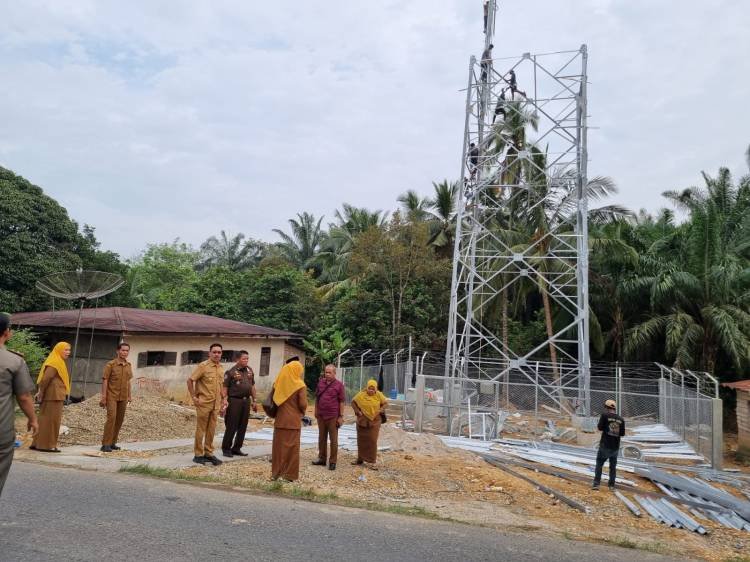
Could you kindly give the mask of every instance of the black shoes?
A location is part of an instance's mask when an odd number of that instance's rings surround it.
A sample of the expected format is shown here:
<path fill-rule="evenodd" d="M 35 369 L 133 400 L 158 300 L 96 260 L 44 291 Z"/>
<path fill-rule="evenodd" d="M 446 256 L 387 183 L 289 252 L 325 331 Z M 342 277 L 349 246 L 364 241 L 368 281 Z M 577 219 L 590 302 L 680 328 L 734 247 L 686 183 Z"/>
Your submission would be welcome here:
<path fill-rule="evenodd" d="M 205 465 L 208 461 L 205 457 L 201 456 L 194 456 L 193 461 L 192 459 L 193 462 L 198 464 Z"/>
<path fill-rule="evenodd" d="M 115 451 L 121 450 L 121 447 L 117 446 L 116 444 L 112 444 L 111 447 L 112 450 Z"/>
<path fill-rule="evenodd" d="M 223 450 L 221 454 L 225 457 L 231 458 L 234 456 L 232 451 L 227 450 Z"/>
<path fill-rule="evenodd" d="M 365 462 L 361 459 L 357 459 L 350 464 L 355 465 L 361 465 Z"/>
<path fill-rule="evenodd" d="M 112 446 L 108 445 L 103 445 L 102 447 L 101 445 L 100 451 L 107 453 L 113 452 L 113 450 Z"/>
<path fill-rule="evenodd" d="M 240 450 L 233 450 L 231 451 L 233 455 L 238 456 L 244 457 L 249 456 L 248 454 L 243 452 Z"/>
<path fill-rule="evenodd" d="M 212 455 L 207 455 L 204 457 L 206 461 L 211 463 L 212 465 L 217 466 L 223 464 L 221 460 Z"/>
<path fill-rule="evenodd" d="M 311 464 L 315 466 L 325 466 L 327 461 L 318 459 L 319 460 L 312 461 L 312 463 Z"/>
<path fill-rule="evenodd" d="M 329 466 L 329 470 L 333 471 L 334 470 L 336 469 L 336 463 L 330 463 Z"/>

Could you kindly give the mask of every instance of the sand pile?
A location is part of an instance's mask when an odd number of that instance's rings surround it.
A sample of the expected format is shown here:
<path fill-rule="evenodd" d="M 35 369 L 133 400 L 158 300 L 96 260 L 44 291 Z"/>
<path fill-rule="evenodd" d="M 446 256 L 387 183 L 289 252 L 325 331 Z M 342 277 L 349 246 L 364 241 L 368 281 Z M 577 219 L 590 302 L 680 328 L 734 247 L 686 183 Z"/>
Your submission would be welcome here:
<path fill-rule="evenodd" d="M 388 446 L 392 451 L 407 452 L 425 455 L 446 454 L 449 450 L 436 435 L 424 433 L 420 434 L 407 432 L 391 424 L 381 426 L 378 442 L 379 447 Z"/>
<path fill-rule="evenodd" d="M 195 413 L 193 408 L 174 403 L 161 396 L 152 394 L 139 394 L 134 397 L 127 410 L 119 438 L 119 443 L 193 437 L 195 429 Z M 60 436 L 61 444 L 73 444 L 92 445 L 100 443 L 107 411 L 99 406 L 100 395 L 98 394 L 82 402 L 64 407 L 62 424 L 70 429 L 68 433 Z M 220 417 L 217 431 L 223 431 L 223 421 Z"/>

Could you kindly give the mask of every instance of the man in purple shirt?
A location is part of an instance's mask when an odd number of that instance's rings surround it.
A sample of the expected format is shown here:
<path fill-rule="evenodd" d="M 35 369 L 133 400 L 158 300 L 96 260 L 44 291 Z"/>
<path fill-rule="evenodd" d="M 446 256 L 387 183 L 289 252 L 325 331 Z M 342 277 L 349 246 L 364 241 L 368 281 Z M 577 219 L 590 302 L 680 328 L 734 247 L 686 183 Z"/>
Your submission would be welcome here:
<path fill-rule="evenodd" d="M 328 458 L 328 465 L 330 470 L 335 470 L 337 461 L 338 443 L 338 429 L 343 423 L 343 418 L 345 399 L 345 391 L 343 383 L 336 379 L 336 369 L 334 365 L 330 364 L 325 366 L 324 376 L 320 378 L 316 390 L 315 415 L 319 429 L 319 451 L 318 460 L 311 462 L 317 466 L 325 466 Z M 330 437 L 330 458 L 327 454 L 327 445 Z"/>

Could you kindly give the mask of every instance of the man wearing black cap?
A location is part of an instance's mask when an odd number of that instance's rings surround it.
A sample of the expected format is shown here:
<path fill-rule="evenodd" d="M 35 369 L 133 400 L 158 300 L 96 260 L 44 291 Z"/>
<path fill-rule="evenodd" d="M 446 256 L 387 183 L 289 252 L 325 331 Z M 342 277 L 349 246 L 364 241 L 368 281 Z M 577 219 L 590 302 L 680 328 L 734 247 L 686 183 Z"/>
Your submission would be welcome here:
<path fill-rule="evenodd" d="M 32 393 L 34 386 L 27 367 L 22 355 L 5 348 L 5 344 L 12 334 L 10 328 L 11 318 L 8 314 L 0 313 L 0 493 L 1 495 L 12 462 L 15 438 L 14 411 L 13 396 L 27 418 L 27 430 L 35 434 L 39 428 L 34 408 Z"/>
<path fill-rule="evenodd" d="M 617 459 L 619 452 L 621 438 L 625 433 L 625 423 L 622 417 L 616 413 L 616 404 L 614 400 L 609 399 L 605 401 L 605 412 L 601 414 L 600 419 L 598 424 L 598 428 L 602 433 L 597 456 L 595 474 L 592 489 L 598 490 L 601 479 L 603 466 L 606 461 L 609 461 L 609 481 L 608 486 L 611 491 L 615 488 Z"/>

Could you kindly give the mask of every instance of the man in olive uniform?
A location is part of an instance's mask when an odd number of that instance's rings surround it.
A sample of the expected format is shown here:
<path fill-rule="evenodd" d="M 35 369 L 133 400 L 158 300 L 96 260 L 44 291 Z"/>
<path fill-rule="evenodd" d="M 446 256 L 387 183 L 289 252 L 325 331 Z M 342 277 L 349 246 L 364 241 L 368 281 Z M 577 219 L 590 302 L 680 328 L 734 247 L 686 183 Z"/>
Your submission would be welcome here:
<path fill-rule="evenodd" d="M 107 409 L 107 416 L 103 432 L 101 452 L 109 452 L 121 449 L 117 444 L 118 436 L 124 419 L 126 408 L 131 400 L 132 365 L 127 360 L 130 348 L 129 344 L 122 342 L 117 346 L 117 357 L 105 365 L 102 384 L 100 406 Z"/>
<path fill-rule="evenodd" d="M 10 324 L 12 319 L 8 314 L 0 313 L 0 494 L 1 494 L 12 462 L 16 432 L 14 422 L 15 418 L 13 396 L 27 418 L 27 430 L 35 434 L 39 428 L 34 408 L 32 393 L 34 389 L 34 384 L 29 374 L 27 366 L 22 356 L 5 348 L 5 343 L 11 336 Z"/>
<path fill-rule="evenodd" d="M 222 443 L 222 452 L 225 457 L 246 456 L 241 450 L 244 440 L 248 423 L 249 411 L 251 406 L 257 413 L 256 392 L 254 381 L 254 373 L 248 365 L 249 355 L 247 351 L 241 350 L 237 364 L 225 372 L 222 390 L 223 406 L 226 410 L 224 415 L 225 425 L 225 431 Z"/>
<path fill-rule="evenodd" d="M 196 408 L 197 420 L 195 437 L 193 462 L 205 465 L 208 461 L 215 466 L 223 463 L 213 455 L 213 443 L 218 415 L 222 405 L 222 386 L 224 373 L 221 364 L 221 360 L 223 349 L 221 344 L 215 343 L 209 347 L 209 359 L 199 363 L 187 381 L 187 388 Z"/>

